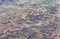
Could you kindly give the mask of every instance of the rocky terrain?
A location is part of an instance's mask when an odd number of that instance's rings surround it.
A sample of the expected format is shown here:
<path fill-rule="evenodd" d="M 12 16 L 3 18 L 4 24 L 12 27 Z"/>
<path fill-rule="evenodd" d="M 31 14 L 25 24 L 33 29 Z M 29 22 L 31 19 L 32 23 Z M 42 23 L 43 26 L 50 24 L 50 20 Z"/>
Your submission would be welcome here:
<path fill-rule="evenodd" d="M 0 0 L 0 39 L 60 39 L 60 2 L 59 4 L 60 0 Z"/>

